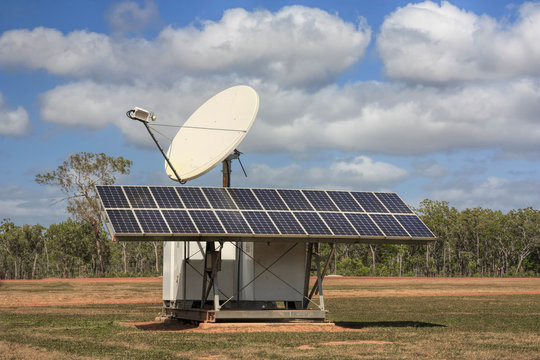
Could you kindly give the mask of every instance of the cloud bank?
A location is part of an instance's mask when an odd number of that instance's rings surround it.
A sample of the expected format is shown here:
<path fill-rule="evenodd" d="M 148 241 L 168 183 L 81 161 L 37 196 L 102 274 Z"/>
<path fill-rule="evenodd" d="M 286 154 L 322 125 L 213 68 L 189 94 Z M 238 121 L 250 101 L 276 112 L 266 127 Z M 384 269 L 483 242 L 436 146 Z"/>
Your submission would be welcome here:
<path fill-rule="evenodd" d="M 399 8 L 385 19 L 377 40 L 377 46 L 385 67 L 385 71 L 390 78 L 418 82 L 441 84 L 458 81 L 506 79 L 518 76 L 540 76 L 540 42 L 537 37 L 540 32 L 540 3 L 524 3 L 518 10 L 518 20 L 512 23 L 497 20 L 485 15 L 478 15 L 457 7 L 446 1 L 442 1 L 440 5 L 430 1 L 426 1 Z"/>

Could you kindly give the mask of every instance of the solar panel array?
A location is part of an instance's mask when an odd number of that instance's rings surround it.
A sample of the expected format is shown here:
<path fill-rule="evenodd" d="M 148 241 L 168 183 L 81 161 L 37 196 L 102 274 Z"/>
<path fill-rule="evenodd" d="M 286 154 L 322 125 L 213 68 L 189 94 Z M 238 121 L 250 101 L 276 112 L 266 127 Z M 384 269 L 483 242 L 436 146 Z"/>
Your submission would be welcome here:
<path fill-rule="evenodd" d="M 201 187 L 134 186 L 96 186 L 111 231 L 117 239 L 135 239 L 144 236 L 146 240 L 174 240 L 178 241 L 232 236 L 250 241 L 260 238 L 290 238 L 299 241 L 309 241 L 314 238 L 332 241 L 386 240 L 433 240 L 435 236 L 396 193 L 345 191 L 265 189 Z"/>

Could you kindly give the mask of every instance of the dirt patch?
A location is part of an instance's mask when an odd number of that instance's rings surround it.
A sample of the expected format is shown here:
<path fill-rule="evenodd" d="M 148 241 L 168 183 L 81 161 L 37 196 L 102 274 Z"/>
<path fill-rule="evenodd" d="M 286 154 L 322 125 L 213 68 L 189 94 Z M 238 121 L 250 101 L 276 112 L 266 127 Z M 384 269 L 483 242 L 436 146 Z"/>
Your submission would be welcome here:
<path fill-rule="evenodd" d="M 332 346 L 348 345 L 367 344 L 377 344 L 375 345 L 384 344 L 391 344 L 391 342 L 384 341 L 370 340 L 348 340 L 344 341 L 333 341 L 321 343 L 321 345 Z"/>
<path fill-rule="evenodd" d="M 120 323 L 120 325 L 131 327 L 146 331 L 160 331 L 183 332 L 214 333 L 262 332 L 360 332 L 367 331 L 367 329 L 361 329 L 342 326 L 332 323 L 311 323 L 299 322 L 277 323 L 202 323 L 197 325 L 186 323 L 179 321 L 170 323 L 166 323 L 159 321 L 154 321 L 150 322 L 128 322 Z"/>

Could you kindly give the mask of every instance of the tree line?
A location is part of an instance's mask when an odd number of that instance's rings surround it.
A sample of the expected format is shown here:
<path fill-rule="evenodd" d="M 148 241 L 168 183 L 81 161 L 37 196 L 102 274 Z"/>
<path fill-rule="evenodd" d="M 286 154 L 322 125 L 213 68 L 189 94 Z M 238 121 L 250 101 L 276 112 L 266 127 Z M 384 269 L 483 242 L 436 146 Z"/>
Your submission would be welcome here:
<path fill-rule="evenodd" d="M 69 219 L 57 224 L 53 224 L 46 228 L 40 225 L 26 225 L 19 226 L 7 219 L 3 219 L 0 225 L 0 279 L 37 279 L 54 277 L 61 278 L 108 276 L 108 277 L 131 276 L 160 276 L 162 269 L 162 247 L 160 243 L 148 242 L 119 243 L 110 240 L 108 234 L 103 231 L 100 232 L 100 253 L 98 254 L 93 230 L 86 222 Z M 103 263 L 103 268 L 100 262 L 100 258 Z"/>
<path fill-rule="evenodd" d="M 540 211 L 529 208 L 511 211 L 507 213 L 481 208 L 467 209 L 459 211 L 445 202 L 425 200 L 417 210 L 424 222 L 439 237 L 431 245 L 349 244 L 336 244 L 336 253 L 330 264 L 330 273 L 353 276 L 419 276 L 474 277 L 540 276 Z M 93 228 L 87 222 L 70 219 L 46 228 L 38 224 L 19 226 L 5 218 L 0 225 L 0 277 L 11 279 L 35 279 L 51 277 L 136 276 L 160 276 L 162 270 L 163 250 L 161 242 L 113 242 L 102 228 L 99 234 L 101 248 L 98 254 Z M 328 255 L 330 247 L 326 244 L 321 247 L 322 256 Z"/>
<path fill-rule="evenodd" d="M 336 244 L 336 256 L 330 268 L 336 274 L 356 276 L 422 276 L 469 277 L 540 276 L 540 211 L 529 208 L 510 211 L 506 213 L 496 210 L 480 208 L 467 209 L 460 211 L 443 201 L 433 201 L 426 198 L 416 211 L 424 222 L 437 236 L 437 240 L 428 245 L 402 245 Z M 324 246 L 323 252 L 329 253 L 329 246 Z"/>
<path fill-rule="evenodd" d="M 17 225 L 5 218 L 0 224 L 0 278 L 17 279 L 32 279 L 50 277 L 127 276 L 143 276 L 160 275 L 162 266 L 162 242 L 112 242 L 104 229 L 95 188 L 97 184 L 114 184 L 116 175 L 128 175 L 132 162 L 121 157 L 114 158 L 104 154 L 80 153 L 72 155 L 54 171 L 36 175 L 35 181 L 40 184 L 57 186 L 66 196 L 67 210 L 73 217 L 57 224 L 53 224 L 46 228 L 40 225 Z M 540 211 L 529 208 L 504 212 L 480 208 L 458 210 L 443 201 L 434 201 L 425 199 L 416 211 L 425 223 L 439 238 L 430 245 L 348 244 L 336 244 L 336 250 L 330 266 L 330 273 L 355 276 L 430 276 L 467 277 L 540 276 Z M 320 248 L 322 256 L 330 254 L 330 245 L 324 243 Z"/>

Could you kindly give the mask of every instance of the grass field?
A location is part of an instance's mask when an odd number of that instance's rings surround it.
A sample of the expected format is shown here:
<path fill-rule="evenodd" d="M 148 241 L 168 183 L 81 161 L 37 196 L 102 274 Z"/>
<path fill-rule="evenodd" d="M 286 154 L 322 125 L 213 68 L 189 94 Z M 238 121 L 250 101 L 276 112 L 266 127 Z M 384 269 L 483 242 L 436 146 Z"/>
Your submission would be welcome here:
<path fill-rule="evenodd" d="M 0 359 L 117 358 L 141 359 L 156 358 L 214 359 L 245 358 L 275 358 L 321 359 L 334 358 L 397 359 L 540 359 L 540 279 L 511 279 L 331 278 L 325 279 L 326 301 L 329 320 L 337 324 L 331 328 L 299 331 L 269 327 L 237 327 L 233 333 L 224 329 L 151 331 L 125 324 L 152 321 L 160 311 L 161 279 L 117 279 L 10 281 L 0 281 Z"/>

